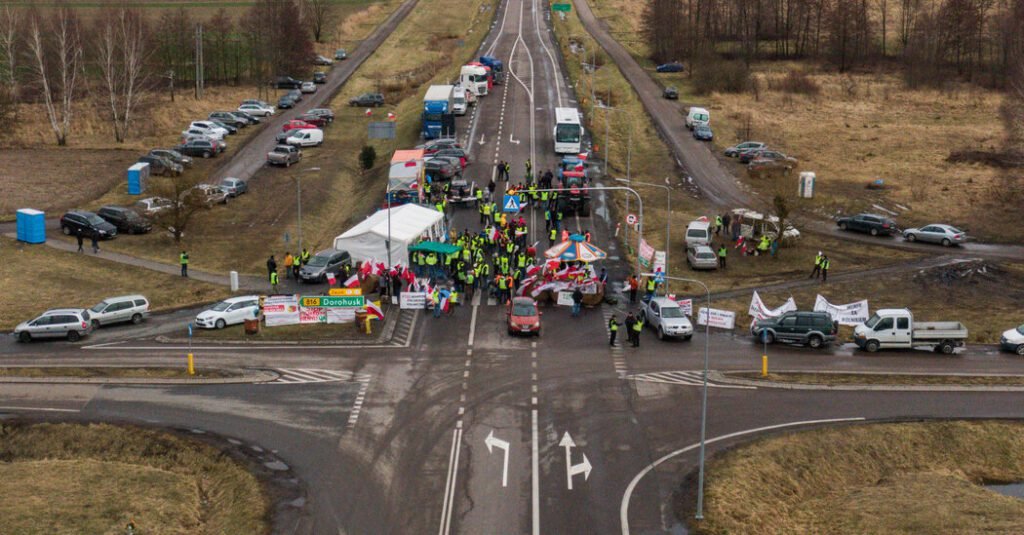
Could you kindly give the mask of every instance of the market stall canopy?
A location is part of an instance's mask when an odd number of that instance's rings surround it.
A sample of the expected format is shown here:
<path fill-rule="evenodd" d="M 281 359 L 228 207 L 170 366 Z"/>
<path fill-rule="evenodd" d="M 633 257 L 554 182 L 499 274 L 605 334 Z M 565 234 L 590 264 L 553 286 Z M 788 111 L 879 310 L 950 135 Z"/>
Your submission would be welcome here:
<path fill-rule="evenodd" d="M 442 241 L 446 239 L 443 216 L 439 211 L 412 204 L 406 204 L 400 206 L 378 211 L 365 220 L 334 239 L 334 248 L 348 251 L 354 262 L 370 260 L 382 262 L 387 260 L 387 242 L 389 234 L 389 211 L 390 213 L 390 246 L 392 263 L 408 265 L 408 248 L 422 239 L 434 241 Z"/>
<path fill-rule="evenodd" d="M 461 247 L 446 243 L 431 241 L 425 241 L 409 247 L 409 251 L 420 251 L 428 253 L 432 252 L 434 253 L 447 255 L 456 253 L 462 251 Z"/>
<path fill-rule="evenodd" d="M 395 150 L 391 159 L 391 163 L 404 162 L 412 160 L 424 160 L 424 149 L 408 149 L 406 150 Z"/>
<path fill-rule="evenodd" d="M 568 262 L 575 261 L 592 262 L 605 259 L 607 255 L 604 251 L 590 243 L 586 242 L 583 236 L 578 234 L 573 234 L 566 240 L 550 248 L 544 253 L 546 258 L 563 260 Z"/>

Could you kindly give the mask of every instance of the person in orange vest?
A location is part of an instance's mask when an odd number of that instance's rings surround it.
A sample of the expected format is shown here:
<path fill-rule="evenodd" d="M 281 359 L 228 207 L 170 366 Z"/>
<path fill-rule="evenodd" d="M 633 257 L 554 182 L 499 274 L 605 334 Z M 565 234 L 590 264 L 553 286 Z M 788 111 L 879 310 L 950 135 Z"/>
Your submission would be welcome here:
<path fill-rule="evenodd" d="M 286 252 L 286 256 L 284 258 L 284 265 L 285 269 L 286 279 L 291 277 L 292 272 L 292 268 L 294 261 L 294 259 L 290 252 Z"/>

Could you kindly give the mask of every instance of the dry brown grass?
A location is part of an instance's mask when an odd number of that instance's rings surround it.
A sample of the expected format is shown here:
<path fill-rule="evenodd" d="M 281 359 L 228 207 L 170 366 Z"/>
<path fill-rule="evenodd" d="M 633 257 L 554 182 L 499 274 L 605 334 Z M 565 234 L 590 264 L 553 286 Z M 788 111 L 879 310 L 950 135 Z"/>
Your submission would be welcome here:
<path fill-rule="evenodd" d="M 785 291 L 763 291 L 759 293 L 768 307 L 778 306 L 791 295 L 801 309 L 812 309 L 818 292 L 832 303 L 839 304 L 868 299 L 871 311 L 881 308 L 911 308 L 919 321 L 960 321 L 969 328 L 969 342 L 986 343 L 997 343 L 1002 330 L 1021 324 L 1021 301 L 1024 297 L 1024 266 L 1017 264 L 1003 264 L 1003 272 L 994 278 L 975 277 L 973 282 L 959 280 L 949 284 L 937 283 L 931 279 L 915 280 L 915 272 L 858 279 L 848 283 L 831 283 Z M 739 298 L 719 301 L 713 306 L 737 312 L 737 323 L 745 330 L 750 295 Z M 847 339 L 852 335 L 852 328 L 841 326 L 840 337 Z"/>
<path fill-rule="evenodd" d="M 167 433 L 125 426 L 63 424 L 5 425 L 0 440 L 0 451 L 5 461 L 0 469 L 0 486 L 6 498 L 0 506 L 0 518 L 4 518 L 4 531 L 11 533 L 91 533 L 120 534 L 129 520 L 134 520 L 139 533 L 217 533 L 246 535 L 268 533 L 268 501 L 257 479 L 228 456 L 208 445 Z"/>
<path fill-rule="evenodd" d="M 0 237 L 0 246 L 5 252 L 4 262 L 0 262 L 0 287 L 5 288 L 3 305 L 0 309 L 0 328 L 8 329 L 51 307 L 90 307 L 108 296 L 135 293 L 145 294 L 151 302 L 153 311 L 218 300 L 227 296 L 230 292 L 224 287 L 154 272 L 149 270 L 115 263 L 90 254 L 77 254 L 60 251 L 44 245 L 26 245 L 5 237 Z M 107 249 L 106 241 L 102 247 Z"/>
<path fill-rule="evenodd" d="M 832 386 L 837 385 L 946 385 L 969 386 L 1015 386 L 1024 385 L 1024 376 L 999 376 L 945 375 L 904 375 L 857 373 L 830 373 L 790 372 L 770 373 L 764 377 L 758 372 L 730 372 L 725 375 L 747 379 L 789 383 Z"/>
<path fill-rule="evenodd" d="M 7 367 L 0 369 L 0 377 L 16 377 L 37 378 L 60 377 L 87 378 L 145 378 L 149 379 L 188 378 L 222 378 L 237 377 L 239 373 L 218 369 L 196 369 L 194 375 L 189 375 L 186 368 L 150 368 L 116 367 Z"/>
<path fill-rule="evenodd" d="M 1018 454 L 1024 446 L 1024 425 L 1006 422 L 931 422 L 847 426 L 793 433 L 759 440 L 716 456 L 709 464 L 704 518 L 698 533 L 938 533 L 1021 532 L 1024 528 L 1024 501 L 990 492 L 978 485 L 992 481 L 1011 482 L 1024 480 L 1024 459 Z M 676 500 L 676 513 L 679 518 L 692 518 L 692 500 Z"/>
<path fill-rule="evenodd" d="M 339 324 L 307 325 L 289 325 L 269 327 L 261 326 L 260 333 L 253 335 L 245 334 L 242 326 L 234 326 L 219 330 L 209 329 L 202 329 L 195 331 L 195 340 L 238 340 L 261 341 L 304 341 L 354 339 L 367 339 L 377 334 L 382 327 L 382 322 L 374 321 L 371 326 L 374 334 L 368 335 L 353 323 Z"/>

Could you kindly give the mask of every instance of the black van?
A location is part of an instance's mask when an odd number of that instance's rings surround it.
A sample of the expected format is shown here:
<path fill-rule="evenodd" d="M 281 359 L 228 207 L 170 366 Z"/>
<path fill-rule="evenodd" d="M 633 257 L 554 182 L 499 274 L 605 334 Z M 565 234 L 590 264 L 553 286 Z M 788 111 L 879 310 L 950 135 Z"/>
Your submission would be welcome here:
<path fill-rule="evenodd" d="M 838 325 L 827 312 L 801 311 L 792 311 L 784 313 L 779 316 L 758 321 L 751 326 L 751 333 L 760 341 L 772 344 L 776 341 L 801 344 L 814 348 L 819 348 L 827 345 L 835 341 L 838 331 Z"/>

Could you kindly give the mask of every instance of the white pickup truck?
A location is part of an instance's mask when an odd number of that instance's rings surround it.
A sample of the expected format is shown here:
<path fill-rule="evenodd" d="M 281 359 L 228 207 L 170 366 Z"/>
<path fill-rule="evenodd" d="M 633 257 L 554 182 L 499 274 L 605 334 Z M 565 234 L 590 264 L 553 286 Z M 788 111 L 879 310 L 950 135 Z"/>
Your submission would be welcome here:
<path fill-rule="evenodd" d="M 875 352 L 881 349 L 926 347 L 945 354 L 952 354 L 955 348 L 963 345 L 968 335 L 968 330 L 962 323 L 953 321 L 943 322 L 915 322 L 912 313 L 909 309 L 880 309 L 864 323 L 855 327 L 854 340 L 858 347 L 869 352 Z"/>

